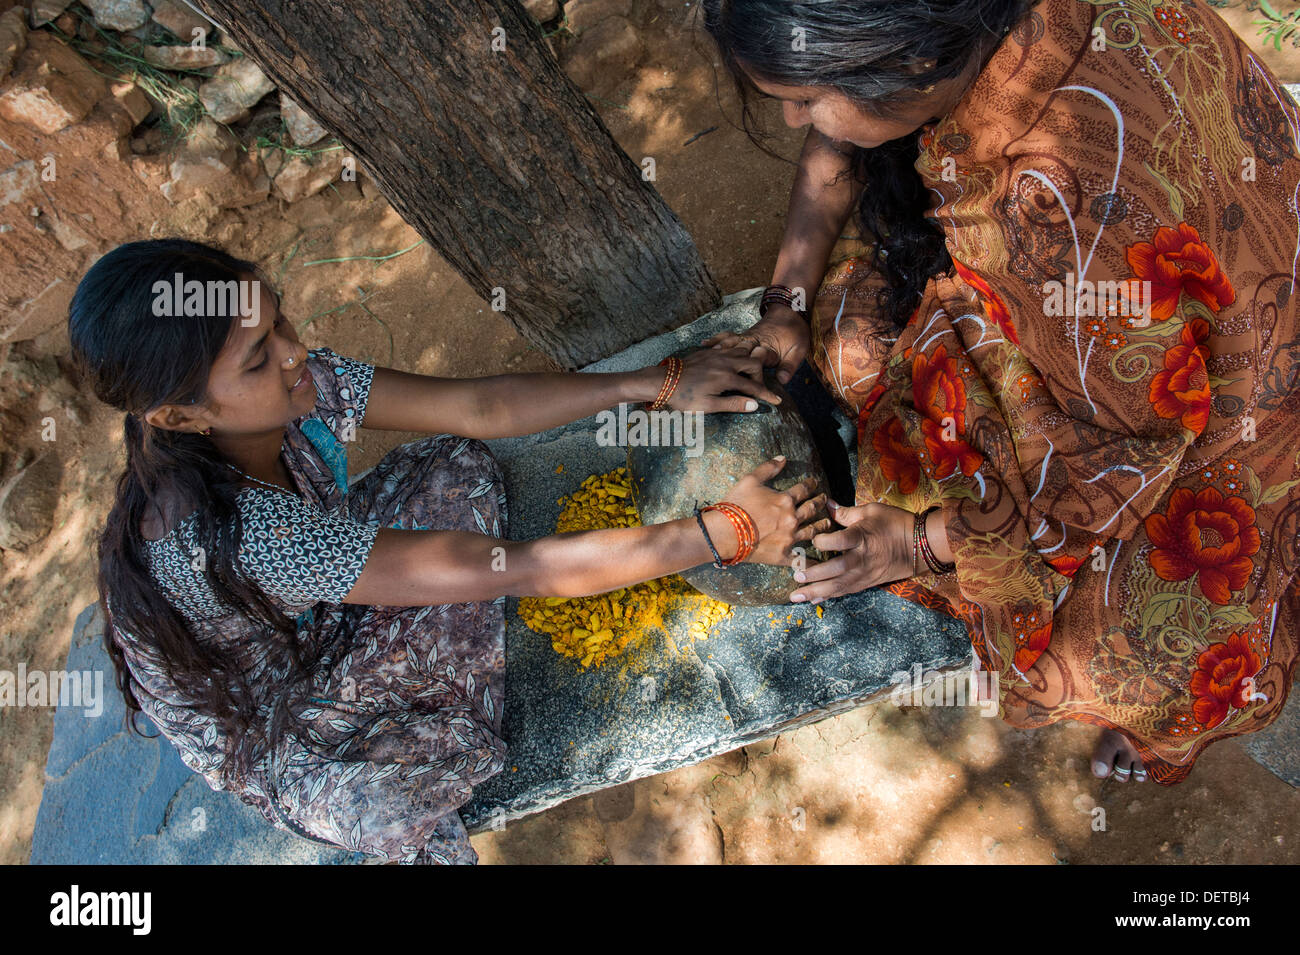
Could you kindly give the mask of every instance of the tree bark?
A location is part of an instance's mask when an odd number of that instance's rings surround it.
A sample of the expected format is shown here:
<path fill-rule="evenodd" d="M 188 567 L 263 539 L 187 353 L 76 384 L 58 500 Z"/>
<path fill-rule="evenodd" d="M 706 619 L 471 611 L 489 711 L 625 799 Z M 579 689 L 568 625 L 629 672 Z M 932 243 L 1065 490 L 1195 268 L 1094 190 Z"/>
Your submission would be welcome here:
<path fill-rule="evenodd" d="M 718 307 L 721 292 L 684 226 L 617 143 L 579 89 L 567 77 L 546 44 L 539 27 L 516 0 L 371 0 L 343 5 L 331 0 L 192 0 L 283 90 L 339 138 L 407 222 L 490 304 L 504 296 L 504 315 L 528 342 L 565 368 L 575 368 Z M 495 27 L 506 49 L 493 51 Z"/>

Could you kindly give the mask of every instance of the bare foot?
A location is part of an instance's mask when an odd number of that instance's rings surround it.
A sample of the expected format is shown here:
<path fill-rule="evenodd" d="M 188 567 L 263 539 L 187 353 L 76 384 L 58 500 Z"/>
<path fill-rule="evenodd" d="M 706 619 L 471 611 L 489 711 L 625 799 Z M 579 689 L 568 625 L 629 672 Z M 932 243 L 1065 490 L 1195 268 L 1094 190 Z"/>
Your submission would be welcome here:
<path fill-rule="evenodd" d="M 1112 777 L 1121 782 L 1127 782 L 1130 777 L 1139 782 L 1146 781 L 1147 773 L 1136 749 L 1125 735 L 1115 730 L 1104 730 L 1100 736 L 1092 757 L 1092 767 L 1094 775 L 1103 778 Z"/>

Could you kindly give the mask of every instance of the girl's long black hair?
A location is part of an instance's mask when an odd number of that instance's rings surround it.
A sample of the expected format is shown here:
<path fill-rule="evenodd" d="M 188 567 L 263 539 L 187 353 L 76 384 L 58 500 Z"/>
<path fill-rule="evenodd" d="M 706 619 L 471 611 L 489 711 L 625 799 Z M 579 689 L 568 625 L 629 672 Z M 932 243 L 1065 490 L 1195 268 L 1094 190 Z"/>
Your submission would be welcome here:
<path fill-rule="evenodd" d="M 195 510 L 195 531 L 200 550 L 192 567 L 202 570 L 219 601 L 283 638 L 291 682 L 307 680 L 326 645 L 319 629 L 323 614 L 313 613 L 313 630 L 304 653 L 294 624 L 234 563 L 243 527 L 235 500 L 240 480 L 207 436 L 155 428 L 142 415 L 161 404 L 199 402 L 205 399 L 209 373 L 239 314 L 157 315 L 154 308 L 156 282 L 171 287 L 174 280 L 229 283 L 251 276 L 272 286 L 255 264 L 201 243 L 175 238 L 125 243 L 99 258 L 81 280 L 69 307 L 69 336 L 78 371 L 100 400 L 123 411 L 126 462 L 98 548 L 100 604 L 105 618 L 105 641 L 128 712 L 128 725 L 138 732 L 134 718 L 141 710 L 120 643 L 127 638 L 159 662 L 168 677 L 197 710 L 213 717 L 226 735 L 228 778 L 239 788 L 253 764 L 289 726 L 299 724 L 285 693 L 274 703 L 271 720 L 259 718 L 255 695 L 245 673 L 221 650 L 197 639 L 186 618 L 164 596 L 151 576 L 140 521 L 154 508 L 163 514 L 162 495 L 181 503 L 177 518 Z"/>
<path fill-rule="evenodd" d="M 751 141 L 769 155 L 777 156 L 763 144 L 753 104 L 760 93 L 737 64 L 739 60 L 762 78 L 781 85 L 822 87 L 837 90 L 869 115 L 887 117 L 916 100 L 924 88 L 965 74 L 973 78 L 1005 35 L 1030 8 L 1030 0 L 825 0 L 801 3 L 788 0 L 702 0 L 704 24 L 734 79 L 742 105 L 742 124 Z M 884 277 L 878 306 L 901 329 L 919 303 L 924 286 L 933 275 L 946 273 L 953 267 L 940 227 L 925 216 L 930 196 L 914 166 L 920 152 L 917 132 L 869 149 L 855 148 L 849 173 L 864 185 L 855 215 L 864 240 L 874 242 L 872 269 Z M 803 30 L 804 50 L 792 42 L 797 27 Z"/>

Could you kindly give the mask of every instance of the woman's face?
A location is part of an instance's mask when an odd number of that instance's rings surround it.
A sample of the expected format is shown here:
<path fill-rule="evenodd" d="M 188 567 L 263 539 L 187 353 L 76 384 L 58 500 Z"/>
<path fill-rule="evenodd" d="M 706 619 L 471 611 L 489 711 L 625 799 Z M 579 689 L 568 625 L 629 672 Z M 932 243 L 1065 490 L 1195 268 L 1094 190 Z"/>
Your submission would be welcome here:
<path fill-rule="evenodd" d="M 292 324 L 280 312 L 279 303 L 265 283 L 258 282 L 259 308 L 246 326 L 242 320 L 234 322 L 228 340 L 218 354 L 209 373 L 207 399 L 197 406 L 167 405 L 148 414 L 155 424 L 180 430 L 200 430 L 211 426 L 213 437 L 232 437 L 272 432 L 312 411 L 317 397 L 314 381 L 306 363 L 307 351 L 298 338 Z M 241 281 L 253 282 L 252 276 L 241 276 Z"/>
<path fill-rule="evenodd" d="M 213 365 L 209 378 L 208 403 L 213 433 L 237 434 L 273 430 L 310 412 L 317 398 L 313 377 L 306 364 L 307 350 L 299 340 L 291 322 L 280 312 L 279 303 L 265 283 L 259 283 L 260 304 L 256 324 L 235 323 L 229 338 Z"/>
<path fill-rule="evenodd" d="M 889 118 L 876 117 L 862 111 L 841 92 L 821 87 L 783 85 L 761 80 L 745 64 L 738 61 L 741 69 L 762 94 L 782 100 L 783 118 L 791 128 L 800 128 L 811 122 L 815 129 L 833 141 L 849 143 L 864 148 L 873 148 L 913 132 L 932 119 L 943 115 L 954 107 L 968 84 L 961 77 L 937 84 L 933 91 Z"/>

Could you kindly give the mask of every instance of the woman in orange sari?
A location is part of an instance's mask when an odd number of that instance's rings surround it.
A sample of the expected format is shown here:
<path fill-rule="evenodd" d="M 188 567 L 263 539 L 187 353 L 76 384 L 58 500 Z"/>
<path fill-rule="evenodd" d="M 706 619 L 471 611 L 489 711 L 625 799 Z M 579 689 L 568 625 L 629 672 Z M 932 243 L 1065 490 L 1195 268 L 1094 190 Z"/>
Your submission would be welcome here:
<path fill-rule="evenodd" d="M 719 336 L 713 344 L 748 343 L 786 378 L 806 355 L 859 427 L 856 506 L 837 508 L 838 529 L 814 542 L 841 555 L 809 568 L 793 600 L 818 601 L 878 585 L 965 621 L 980 668 L 998 672 L 1002 717 L 1022 729 L 1073 718 L 1103 728 L 1092 767 L 1099 776 L 1181 782 L 1207 744 L 1265 727 L 1283 710 L 1294 673 L 1300 616 L 1300 346 L 1296 286 L 1300 249 L 1300 113 L 1272 74 L 1212 11 L 1171 0 L 1084 0 L 789 3 L 785 0 L 705 0 L 705 21 L 749 106 L 749 93 L 781 99 L 787 124 L 811 124 L 772 285 L 787 287 L 748 334 Z M 837 239 L 853 211 L 867 244 Z M 935 556 L 928 562 L 913 533 L 919 523 Z"/>

